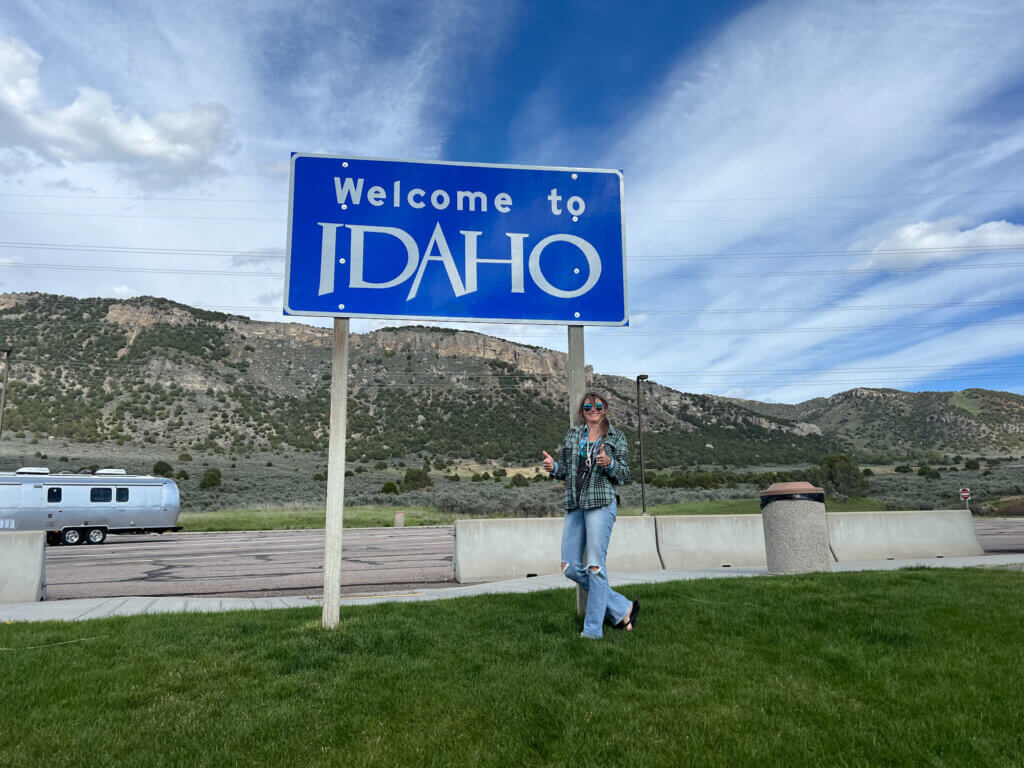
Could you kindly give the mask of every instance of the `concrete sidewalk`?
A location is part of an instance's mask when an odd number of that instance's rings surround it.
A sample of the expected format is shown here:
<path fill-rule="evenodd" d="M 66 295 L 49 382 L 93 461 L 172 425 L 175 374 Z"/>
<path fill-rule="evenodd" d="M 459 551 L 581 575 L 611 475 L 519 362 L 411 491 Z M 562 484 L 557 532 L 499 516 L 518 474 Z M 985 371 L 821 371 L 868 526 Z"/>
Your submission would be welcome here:
<path fill-rule="evenodd" d="M 0 622 L 74 621 L 120 616 L 191 612 L 212 612 L 309 607 L 320 607 L 322 599 L 292 597 L 243 598 L 124 597 L 62 600 L 28 603 L 0 604 Z M 524 593 L 554 589 L 567 589 L 575 586 L 559 574 L 514 580 L 467 585 L 449 588 L 342 598 L 341 606 L 399 602 L 417 602 L 492 594 Z M 1024 553 L 967 557 L 931 558 L 832 563 L 834 572 L 898 570 L 909 567 L 951 568 L 1024 566 Z M 613 587 L 696 579 L 767 576 L 766 567 L 722 568 L 694 570 L 656 570 L 609 575 Z"/>

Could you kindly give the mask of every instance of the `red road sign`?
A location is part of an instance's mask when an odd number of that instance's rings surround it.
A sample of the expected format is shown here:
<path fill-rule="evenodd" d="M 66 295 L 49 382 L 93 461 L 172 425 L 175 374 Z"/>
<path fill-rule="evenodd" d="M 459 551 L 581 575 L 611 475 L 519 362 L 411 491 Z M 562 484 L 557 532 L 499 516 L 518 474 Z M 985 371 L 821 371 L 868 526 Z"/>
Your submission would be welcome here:
<path fill-rule="evenodd" d="M 961 488 L 959 492 L 960 498 L 966 501 L 970 499 L 970 490 L 967 488 Z"/>

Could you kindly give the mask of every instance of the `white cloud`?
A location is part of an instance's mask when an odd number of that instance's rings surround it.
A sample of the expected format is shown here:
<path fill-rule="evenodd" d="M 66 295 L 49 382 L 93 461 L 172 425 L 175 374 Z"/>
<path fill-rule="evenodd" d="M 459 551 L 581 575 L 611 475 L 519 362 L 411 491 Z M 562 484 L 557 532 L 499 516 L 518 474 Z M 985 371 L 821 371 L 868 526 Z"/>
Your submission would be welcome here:
<path fill-rule="evenodd" d="M 76 98 L 64 107 L 50 107 L 40 90 L 40 55 L 19 39 L 0 39 L 0 139 L 8 148 L 27 150 L 39 158 L 52 163 L 83 162 L 111 163 L 128 176 L 146 179 L 149 186 L 175 186 L 218 172 L 218 160 L 236 149 L 237 145 L 228 126 L 228 111 L 224 105 L 213 103 L 195 105 L 184 111 L 158 112 L 147 118 L 125 106 L 115 104 L 110 93 L 84 85 L 78 87 Z"/>
<path fill-rule="evenodd" d="M 951 218 L 937 221 L 922 221 L 901 227 L 878 245 L 872 258 L 865 263 L 869 266 L 906 266 L 955 260 L 981 252 L 997 252 L 1002 248 L 1024 248 L 1024 225 L 1016 224 L 1003 220 L 986 222 L 973 228 L 961 229 L 964 218 Z"/>

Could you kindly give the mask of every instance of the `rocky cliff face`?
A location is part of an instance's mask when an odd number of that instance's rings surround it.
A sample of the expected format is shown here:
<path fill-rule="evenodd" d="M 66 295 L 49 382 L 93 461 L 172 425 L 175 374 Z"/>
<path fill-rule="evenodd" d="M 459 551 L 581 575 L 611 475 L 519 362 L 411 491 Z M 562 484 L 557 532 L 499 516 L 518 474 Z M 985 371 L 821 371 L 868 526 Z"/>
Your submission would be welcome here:
<path fill-rule="evenodd" d="M 0 343 L 9 342 L 17 349 L 6 425 L 13 430 L 90 440 L 144 440 L 238 451 L 275 445 L 319 451 L 326 426 L 332 331 L 296 323 L 262 322 L 146 297 L 127 300 L 83 299 L 29 293 L 0 295 Z M 461 330 L 403 326 L 352 336 L 350 358 L 350 418 L 355 450 L 367 455 L 403 455 L 421 444 L 434 453 L 500 456 L 526 454 L 558 440 L 567 422 L 565 402 L 566 354 Z M 986 445 L 1018 445 L 1024 432 L 1024 398 L 979 390 L 951 393 L 911 393 L 861 388 L 795 405 L 764 404 L 681 392 L 650 382 L 644 388 L 644 423 L 665 463 L 777 463 L 816 458 L 820 453 L 857 447 L 869 452 L 888 448 L 963 448 Z M 635 380 L 587 371 L 590 385 L 607 394 L 615 423 L 631 431 L 636 425 Z"/>

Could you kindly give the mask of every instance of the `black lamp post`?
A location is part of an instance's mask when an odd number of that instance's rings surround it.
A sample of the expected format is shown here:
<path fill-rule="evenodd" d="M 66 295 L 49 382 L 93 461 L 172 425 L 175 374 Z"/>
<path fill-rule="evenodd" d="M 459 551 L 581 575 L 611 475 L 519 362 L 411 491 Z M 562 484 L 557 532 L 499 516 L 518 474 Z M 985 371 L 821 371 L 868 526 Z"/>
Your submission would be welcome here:
<path fill-rule="evenodd" d="M 12 348 L 8 347 L 0 347 L 0 352 L 4 357 L 4 366 L 2 382 L 0 385 L 0 438 L 2 438 L 3 418 L 7 391 L 8 377 L 11 359 Z"/>
<path fill-rule="evenodd" d="M 642 502 L 642 515 L 646 515 L 646 496 L 643 445 L 642 430 L 641 382 L 646 381 L 649 377 L 645 374 L 641 374 L 636 377 L 638 429 L 639 455 Z"/>

